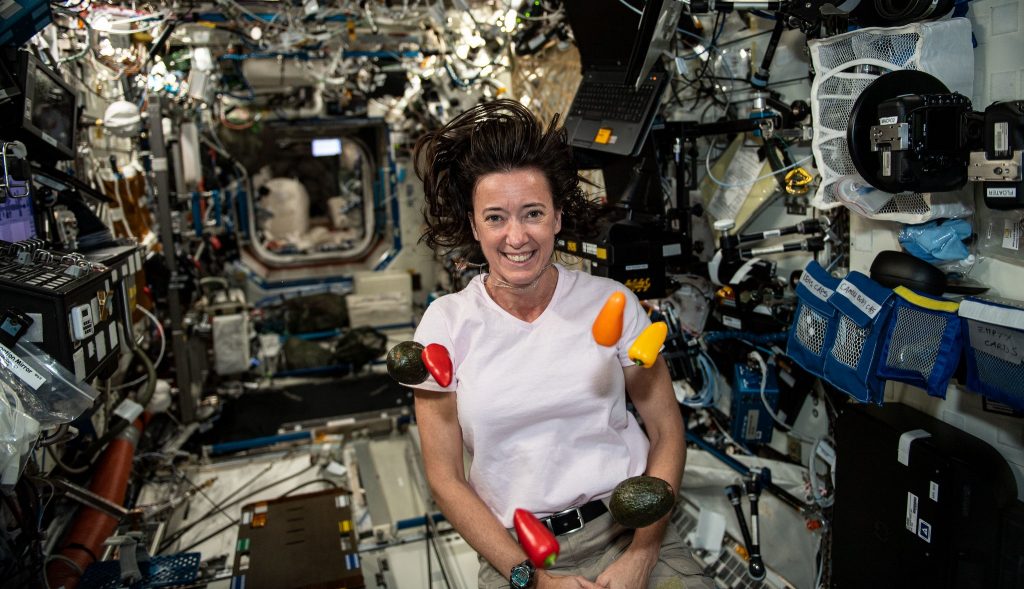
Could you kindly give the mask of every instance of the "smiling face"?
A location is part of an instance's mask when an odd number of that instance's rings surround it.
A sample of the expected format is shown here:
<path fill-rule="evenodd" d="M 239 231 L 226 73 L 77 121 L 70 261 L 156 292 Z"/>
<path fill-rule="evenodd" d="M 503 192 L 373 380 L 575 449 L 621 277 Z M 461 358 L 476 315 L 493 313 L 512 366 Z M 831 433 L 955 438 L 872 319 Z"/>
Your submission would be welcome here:
<path fill-rule="evenodd" d="M 473 195 L 472 230 L 489 265 L 489 270 L 495 277 L 516 286 L 526 286 L 535 281 L 550 262 L 553 252 L 555 235 L 561 230 L 561 211 L 554 208 L 550 187 L 544 175 L 538 170 L 530 168 L 507 172 L 493 173 L 482 176 L 477 182 Z"/>

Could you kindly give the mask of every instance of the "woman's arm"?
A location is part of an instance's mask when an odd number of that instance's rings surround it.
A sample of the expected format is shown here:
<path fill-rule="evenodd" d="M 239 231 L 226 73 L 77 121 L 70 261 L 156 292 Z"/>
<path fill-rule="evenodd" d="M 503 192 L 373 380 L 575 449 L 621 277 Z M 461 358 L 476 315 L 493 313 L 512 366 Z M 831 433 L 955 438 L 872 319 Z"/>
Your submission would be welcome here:
<path fill-rule="evenodd" d="M 644 424 L 650 443 L 650 447 L 645 475 L 665 479 L 677 493 L 685 462 L 684 426 L 672 388 L 671 379 L 664 359 L 659 356 L 657 362 L 649 368 L 630 366 L 624 368 L 626 389 Z M 609 567 L 597 580 L 599 585 L 610 587 L 635 587 L 646 586 L 648 576 L 658 559 L 661 545 L 670 515 L 666 515 L 656 523 L 636 530 L 633 540 L 625 554 Z"/>
<path fill-rule="evenodd" d="M 425 470 L 432 494 L 447 519 L 469 544 L 505 577 L 513 567 L 528 558 L 524 551 L 483 502 L 465 479 L 462 433 L 457 414 L 456 398 L 452 392 L 435 392 L 416 389 L 415 394 L 415 409 Z M 556 577 L 539 570 L 536 576 L 538 589 L 550 587 L 598 588 L 581 577 Z"/>
<path fill-rule="evenodd" d="M 448 392 L 437 392 L 415 390 L 415 409 L 427 479 L 434 498 L 449 522 L 477 552 L 483 556 L 500 572 L 507 574 L 513 567 L 526 559 L 526 554 L 470 486 L 465 476 L 462 433 L 457 414 L 455 394 Z"/>

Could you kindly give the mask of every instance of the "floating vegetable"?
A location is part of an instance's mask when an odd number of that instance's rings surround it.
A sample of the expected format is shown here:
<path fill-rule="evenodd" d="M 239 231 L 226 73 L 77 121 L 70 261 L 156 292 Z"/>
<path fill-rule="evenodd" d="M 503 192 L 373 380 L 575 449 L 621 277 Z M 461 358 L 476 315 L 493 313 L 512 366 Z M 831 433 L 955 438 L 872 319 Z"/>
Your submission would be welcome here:
<path fill-rule="evenodd" d="M 404 341 L 391 348 L 387 355 L 387 370 L 389 375 L 400 384 L 411 385 L 417 385 L 423 383 L 427 378 L 428 374 L 427 369 L 422 358 L 424 346 L 414 341 Z"/>
<path fill-rule="evenodd" d="M 625 527 L 634 528 L 646 527 L 656 522 L 672 510 L 675 504 L 675 496 L 669 483 L 659 478 L 643 475 L 625 479 L 615 487 L 609 501 L 609 510 L 614 520 Z"/>
<path fill-rule="evenodd" d="M 546 568 L 554 565 L 559 553 L 559 545 L 552 531 L 542 523 L 530 512 L 522 509 L 516 509 L 514 513 L 514 524 L 519 541 L 534 566 L 538 568 Z"/>
<path fill-rule="evenodd" d="M 617 291 L 609 297 L 593 323 L 592 332 L 595 341 L 600 345 L 608 347 L 614 346 L 620 338 L 623 330 L 623 313 L 626 300 L 625 293 Z"/>
<path fill-rule="evenodd" d="M 659 321 L 648 326 L 636 339 L 628 350 L 628 357 L 635 362 L 636 365 L 646 368 L 651 367 L 655 362 L 667 335 L 667 323 Z"/>
<path fill-rule="evenodd" d="M 453 367 L 451 358 L 448 351 L 444 346 L 434 343 L 430 343 L 424 348 L 421 354 L 421 359 L 427 370 L 439 385 L 446 388 L 451 383 L 453 374 Z"/>

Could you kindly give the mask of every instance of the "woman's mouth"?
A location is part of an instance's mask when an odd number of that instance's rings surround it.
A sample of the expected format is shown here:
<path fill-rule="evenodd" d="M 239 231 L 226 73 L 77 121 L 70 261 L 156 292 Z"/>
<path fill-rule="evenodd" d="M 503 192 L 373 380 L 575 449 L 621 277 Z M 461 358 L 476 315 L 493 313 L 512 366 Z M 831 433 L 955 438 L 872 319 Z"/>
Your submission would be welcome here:
<path fill-rule="evenodd" d="M 521 264 L 527 262 L 534 256 L 535 252 L 529 252 L 527 253 L 518 254 L 506 253 L 502 254 L 505 258 L 512 262 L 517 264 Z"/>

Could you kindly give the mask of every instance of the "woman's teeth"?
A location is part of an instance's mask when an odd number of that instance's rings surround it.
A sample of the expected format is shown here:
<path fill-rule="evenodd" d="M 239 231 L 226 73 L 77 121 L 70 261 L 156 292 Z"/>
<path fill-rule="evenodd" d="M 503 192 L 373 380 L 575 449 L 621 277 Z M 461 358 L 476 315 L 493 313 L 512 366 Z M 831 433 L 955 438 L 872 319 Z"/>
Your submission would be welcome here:
<path fill-rule="evenodd" d="M 508 259 L 514 262 L 519 263 L 524 262 L 531 258 L 533 254 L 531 252 L 527 254 L 504 254 Z"/>

